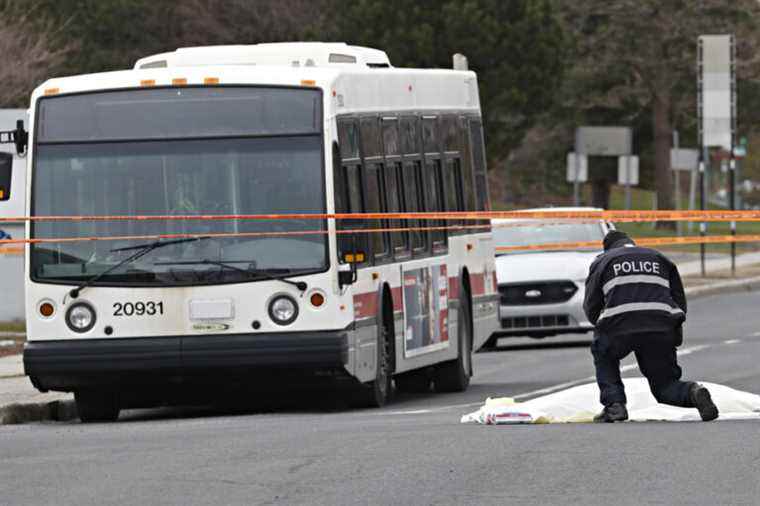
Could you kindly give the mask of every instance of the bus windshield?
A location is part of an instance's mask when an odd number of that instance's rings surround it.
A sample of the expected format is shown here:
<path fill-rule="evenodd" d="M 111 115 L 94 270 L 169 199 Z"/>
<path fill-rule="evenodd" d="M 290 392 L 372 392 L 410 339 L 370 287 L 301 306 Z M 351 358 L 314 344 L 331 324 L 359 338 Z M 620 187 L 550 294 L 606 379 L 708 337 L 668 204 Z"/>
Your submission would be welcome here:
<path fill-rule="evenodd" d="M 140 90 L 74 96 L 76 103 L 41 108 L 35 155 L 32 197 L 34 215 L 71 216 L 197 215 L 204 214 L 316 214 L 325 212 L 320 102 L 313 90 L 287 90 L 283 99 L 274 89 L 233 88 L 232 97 L 218 90 Z M 325 220 L 134 220 L 95 222 L 36 222 L 31 230 L 33 238 L 55 238 L 194 234 L 210 237 L 202 241 L 184 242 L 157 249 L 99 278 L 96 285 L 171 285 L 227 283 L 267 278 L 249 275 L 254 272 L 274 274 L 317 272 L 327 268 L 327 239 L 322 233 L 304 235 L 299 232 L 325 230 Z M 145 237 L 112 241 L 44 243 L 32 245 L 31 272 L 33 280 L 76 284 L 103 273 L 135 252 L 129 248 L 146 242 Z M 280 100 L 279 107 L 292 107 L 291 116 L 267 106 L 267 99 Z M 128 111 L 125 115 L 99 116 L 98 103 L 106 104 L 108 111 Z M 73 121 L 72 115 L 81 120 L 74 129 L 65 129 L 59 122 Z M 183 108 L 172 100 L 180 93 Z M 142 113 L 145 125 L 135 123 Z M 226 269 L 220 262 L 238 267 Z M 227 237 L 212 237 L 216 234 L 231 234 Z"/>

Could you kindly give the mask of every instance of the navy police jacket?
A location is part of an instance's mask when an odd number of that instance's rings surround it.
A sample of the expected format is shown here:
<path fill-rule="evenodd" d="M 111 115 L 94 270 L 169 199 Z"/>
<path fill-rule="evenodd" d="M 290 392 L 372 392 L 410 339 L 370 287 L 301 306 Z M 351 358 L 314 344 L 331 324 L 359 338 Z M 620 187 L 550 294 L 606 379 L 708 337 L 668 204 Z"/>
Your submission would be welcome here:
<path fill-rule="evenodd" d="M 584 310 L 590 322 L 594 324 L 598 333 L 612 337 L 636 333 L 665 333 L 679 330 L 685 319 L 687 304 L 682 282 L 676 266 L 660 252 L 647 248 L 628 245 L 612 249 L 598 256 L 591 266 L 586 283 Z"/>

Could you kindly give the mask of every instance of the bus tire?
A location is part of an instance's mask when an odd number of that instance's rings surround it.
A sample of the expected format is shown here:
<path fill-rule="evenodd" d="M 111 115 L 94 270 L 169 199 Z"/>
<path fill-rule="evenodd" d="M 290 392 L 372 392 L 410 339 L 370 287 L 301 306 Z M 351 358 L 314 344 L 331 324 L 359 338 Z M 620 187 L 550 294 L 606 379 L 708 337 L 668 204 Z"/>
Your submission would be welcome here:
<path fill-rule="evenodd" d="M 437 392 L 462 392 L 468 388 L 472 371 L 472 328 L 470 316 L 469 296 L 460 299 L 458 322 L 458 355 L 457 359 L 444 363 L 436 367 L 434 379 L 435 388 Z"/>
<path fill-rule="evenodd" d="M 118 419 L 120 409 L 117 398 L 113 393 L 100 391 L 84 390 L 80 390 L 75 393 L 75 400 L 80 420 L 84 423 L 105 422 L 112 422 Z"/>
<path fill-rule="evenodd" d="M 392 359 L 391 355 L 392 345 L 391 341 L 392 337 L 392 322 L 388 322 L 386 318 L 380 318 L 378 328 L 376 362 L 376 379 L 368 383 L 360 385 L 358 390 L 353 397 L 351 404 L 355 407 L 368 407 L 375 408 L 384 406 L 390 399 L 392 391 Z"/>

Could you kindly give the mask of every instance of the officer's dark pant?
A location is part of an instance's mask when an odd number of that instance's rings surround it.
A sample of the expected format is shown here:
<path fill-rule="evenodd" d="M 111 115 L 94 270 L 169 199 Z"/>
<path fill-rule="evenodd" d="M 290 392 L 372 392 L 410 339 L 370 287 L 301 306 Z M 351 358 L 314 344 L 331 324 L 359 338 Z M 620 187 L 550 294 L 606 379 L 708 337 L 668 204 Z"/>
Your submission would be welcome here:
<path fill-rule="evenodd" d="M 600 400 L 604 407 L 617 402 L 626 404 L 626 397 L 620 373 L 620 360 L 633 351 L 637 360 L 641 373 L 647 378 L 652 393 L 658 402 L 681 407 L 693 407 L 689 394 L 690 382 L 679 381 L 683 372 L 677 363 L 676 346 L 680 336 L 673 334 L 653 334 L 634 334 L 609 338 L 603 335 L 596 335 L 591 347 L 595 365 L 597 382 L 600 389 Z"/>

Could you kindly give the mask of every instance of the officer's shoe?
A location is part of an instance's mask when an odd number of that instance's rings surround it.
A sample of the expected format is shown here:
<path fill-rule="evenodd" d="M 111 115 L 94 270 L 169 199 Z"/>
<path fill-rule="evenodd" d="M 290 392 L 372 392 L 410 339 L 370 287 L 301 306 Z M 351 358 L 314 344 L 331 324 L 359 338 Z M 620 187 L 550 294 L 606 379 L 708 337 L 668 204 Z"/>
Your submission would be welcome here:
<path fill-rule="evenodd" d="M 719 412 L 717 407 L 712 400 L 710 393 L 707 388 L 697 383 L 692 383 L 692 384 L 689 390 L 689 397 L 694 407 L 698 409 L 700 416 L 703 421 L 711 421 L 718 418 Z"/>
<path fill-rule="evenodd" d="M 625 404 L 621 403 L 613 403 L 604 408 L 602 412 L 595 416 L 593 420 L 596 423 L 610 423 L 628 420 L 628 413 Z"/>

